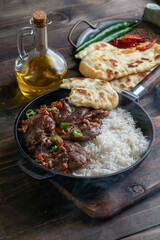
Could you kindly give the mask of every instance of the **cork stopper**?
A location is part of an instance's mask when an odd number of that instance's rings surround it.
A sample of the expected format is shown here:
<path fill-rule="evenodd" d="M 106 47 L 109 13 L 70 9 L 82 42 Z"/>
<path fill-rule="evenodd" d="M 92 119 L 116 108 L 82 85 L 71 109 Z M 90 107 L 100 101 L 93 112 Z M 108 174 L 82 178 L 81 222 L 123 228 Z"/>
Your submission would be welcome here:
<path fill-rule="evenodd" d="M 47 15 L 45 11 L 35 11 L 33 14 L 34 24 L 35 24 L 39 26 L 45 26 L 46 24 Z"/>

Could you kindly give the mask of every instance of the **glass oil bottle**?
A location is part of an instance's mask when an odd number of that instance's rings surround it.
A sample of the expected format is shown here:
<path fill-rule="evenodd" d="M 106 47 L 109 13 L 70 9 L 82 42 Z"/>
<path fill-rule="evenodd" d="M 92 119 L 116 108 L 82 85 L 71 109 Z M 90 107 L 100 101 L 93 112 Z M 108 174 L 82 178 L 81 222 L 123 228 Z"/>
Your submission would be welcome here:
<path fill-rule="evenodd" d="M 17 39 L 17 44 L 19 56 L 16 60 L 15 65 L 15 73 L 18 85 L 23 95 L 31 99 L 43 93 L 59 87 L 63 78 L 65 78 L 67 73 L 67 66 L 66 62 L 64 58 L 58 51 L 48 48 L 47 31 L 47 23 L 47 16 L 46 12 L 42 11 L 37 11 L 33 13 L 33 17 L 30 21 L 31 27 L 27 27 L 20 30 Z M 23 41 L 25 35 L 34 35 L 34 48 L 29 51 L 25 51 Z"/>

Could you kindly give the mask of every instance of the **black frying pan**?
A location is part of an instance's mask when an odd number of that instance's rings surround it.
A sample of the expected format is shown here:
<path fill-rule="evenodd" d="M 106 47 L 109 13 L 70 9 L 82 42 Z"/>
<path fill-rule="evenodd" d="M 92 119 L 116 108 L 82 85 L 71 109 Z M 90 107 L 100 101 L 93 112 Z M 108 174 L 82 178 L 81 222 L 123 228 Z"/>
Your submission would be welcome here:
<path fill-rule="evenodd" d="M 22 134 L 18 132 L 19 125 L 22 119 L 25 119 L 25 114 L 26 110 L 31 109 L 35 109 L 40 107 L 40 105 L 47 104 L 65 97 L 69 95 L 70 91 L 65 89 L 57 89 L 46 93 L 36 98 L 27 104 L 19 114 L 16 120 L 14 129 L 15 137 L 17 144 L 22 155 L 18 162 L 18 166 L 26 173 L 31 176 L 37 179 L 41 179 L 54 178 L 55 180 L 62 181 L 70 180 L 88 182 L 92 182 L 100 180 L 105 180 L 109 178 L 115 178 L 121 174 L 121 173 L 125 174 L 131 171 L 143 161 L 150 151 L 153 143 L 154 137 L 154 130 L 152 122 L 149 116 L 145 110 L 141 107 L 137 101 L 141 97 L 148 93 L 160 80 L 160 65 L 151 73 L 139 84 L 130 92 L 126 91 L 122 92 L 119 96 L 119 103 L 118 107 L 125 109 L 130 112 L 133 117 L 137 127 L 140 127 L 144 135 L 148 138 L 149 142 L 148 148 L 141 158 L 133 164 L 133 165 L 118 172 L 102 176 L 88 177 L 72 176 L 59 173 L 45 168 L 41 165 L 34 161 L 26 152 L 23 136 Z"/>

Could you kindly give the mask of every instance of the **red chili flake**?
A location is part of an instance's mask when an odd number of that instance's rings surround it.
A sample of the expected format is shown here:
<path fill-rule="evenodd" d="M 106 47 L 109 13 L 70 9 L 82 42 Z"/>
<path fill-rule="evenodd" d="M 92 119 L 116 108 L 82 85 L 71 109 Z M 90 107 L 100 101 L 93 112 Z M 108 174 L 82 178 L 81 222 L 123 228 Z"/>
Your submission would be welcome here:
<path fill-rule="evenodd" d="M 49 114 L 49 115 L 53 120 L 53 115 L 50 111 Z"/>
<path fill-rule="evenodd" d="M 40 108 L 47 109 L 46 105 L 41 105 Z"/>
<path fill-rule="evenodd" d="M 63 144 L 63 140 L 61 138 L 61 141 L 58 147 L 59 148 L 61 148 Z"/>
<path fill-rule="evenodd" d="M 42 164 L 45 168 L 49 168 L 49 164 L 48 163 L 43 161 Z"/>
<path fill-rule="evenodd" d="M 38 158 L 40 161 L 43 160 L 43 157 L 41 153 L 39 153 L 38 156 Z"/>
<path fill-rule="evenodd" d="M 63 129 L 57 128 L 56 129 L 56 133 L 58 134 L 62 134 L 62 136 L 65 132 Z"/>
<path fill-rule="evenodd" d="M 51 130 L 49 131 L 54 131 L 55 127 L 54 125 L 50 125 L 49 129 Z"/>
<path fill-rule="evenodd" d="M 18 128 L 18 131 L 24 133 L 24 127 L 20 128 Z"/>
<path fill-rule="evenodd" d="M 23 120 L 21 121 L 22 125 L 28 124 L 27 123 L 31 120 L 29 119 L 25 119 L 27 120 Z"/>
<path fill-rule="evenodd" d="M 135 35 L 127 34 L 123 37 L 125 37 L 125 39 L 140 40 L 141 40 L 145 41 L 146 39 L 146 37 L 143 37 L 139 35 Z"/>
<path fill-rule="evenodd" d="M 61 170 L 63 171 L 67 169 L 68 167 L 67 163 L 62 163 L 61 166 Z"/>
<path fill-rule="evenodd" d="M 63 106 L 61 102 L 58 102 L 56 106 L 57 108 L 62 109 Z"/>
<path fill-rule="evenodd" d="M 43 111 L 45 115 L 49 115 L 49 113 L 46 109 Z"/>
<path fill-rule="evenodd" d="M 156 43 L 157 39 L 154 39 L 153 41 L 148 44 L 147 44 L 143 46 L 139 46 L 139 48 L 137 45 L 136 49 L 142 51 L 144 51 L 150 48 Z"/>
<path fill-rule="evenodd" d="M 51 107 L 56 107 L 57 102 L 52 102 L 50 107 L 53 108 Z"/>

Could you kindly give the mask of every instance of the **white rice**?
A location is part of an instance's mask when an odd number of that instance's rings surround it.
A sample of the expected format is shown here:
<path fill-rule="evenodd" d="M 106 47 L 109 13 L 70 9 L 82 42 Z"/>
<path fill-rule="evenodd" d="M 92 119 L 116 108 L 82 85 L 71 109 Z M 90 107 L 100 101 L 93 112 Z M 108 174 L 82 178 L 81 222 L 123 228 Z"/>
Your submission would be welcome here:
<path fill-rule="evenodd" d="M 135 123 L 130 113 L 123 109 L 117 108 L 109 112 L 109 116 L 104 119 L 103 118 L 102 133 L 94 139 L 84 144 L 84 148 L 89 154 L 90 160 L 85 167 L 74 172 L 73 171 L 73 175 L 78 176 L 96 176 L 109 174 L 123 169 L 130 166 L 136 162 L 145 152 L 148 148 L 149 142 L 142 132 L 140 128 L 135 128 Z"/>

